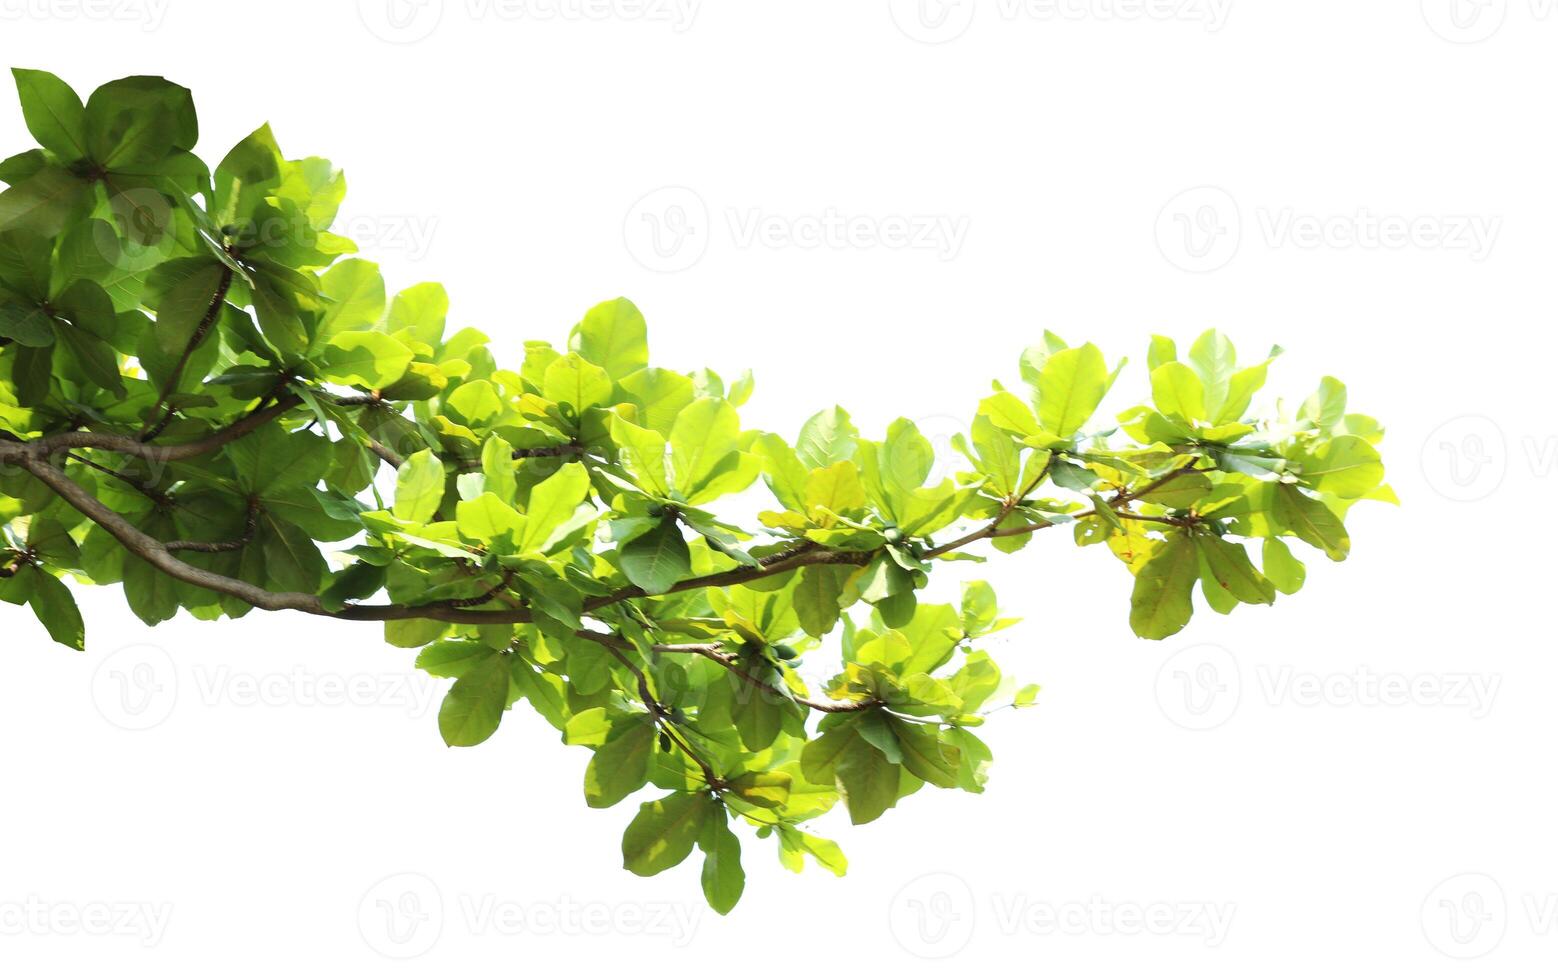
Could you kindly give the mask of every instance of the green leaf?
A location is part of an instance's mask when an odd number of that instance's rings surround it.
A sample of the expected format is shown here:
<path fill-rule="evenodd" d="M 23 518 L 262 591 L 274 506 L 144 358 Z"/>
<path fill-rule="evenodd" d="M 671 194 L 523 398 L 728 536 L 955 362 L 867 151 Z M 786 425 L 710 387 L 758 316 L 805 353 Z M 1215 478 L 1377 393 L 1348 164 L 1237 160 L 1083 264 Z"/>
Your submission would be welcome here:
<path fill-rule="evenodd" d="M 55 342 L 54 319 L 38 307 L 9 302 L 0 302 L 0 338 L 8 338 L 22 345 L 32 347 L 46 347 Z"/>
<path fill-rule="evenodd" d="M 525 524 L 525 518 L 491 492 L 484 492 L 472 500 L 460 501 L 456 504 L 456 524 L 462 536 L 486 546 L 502 543 L 507 546 L 498 548 L 501 554 L 519 550 L 515 545 L 515 539 L 519 537 Z"/>
<path fill-rule="evenodd" d="M 842 851 L 834 841 L 814 836 L 789 827 L 779 826 L 778 831 L 781 859 L 787 869 L 799 873 L 804 867 L 803 854 L 811 854 L 818 865 L 838 876 L 843 876 L 847 871 L 847 860 Z"/>
<path fill-rule="evenodd" d="M 65 527 L 54 517 L 36 516 L 31 519 L 26 539 L 27 547 L 37 558 L 58 569 L 78 568 L 81 558 L 80 549 Z"/>
<path fill-rule="evenodd" d="M 801 627 L 810 635 L 819 638 L 830 632 L 838 621 L 840 614 L 840 600 L 845 582 L 850 573 L 850 569 L 829 565 L 813 565 L 803 569 L 792 597 L 795 612 Z"/>
<path fill-rule="evenodd" d="M 854 456 L 858 433 L 849 416 L 842 408 L 835 407 L 813 415 L 803 426 L 795 446 L 796 454 L 804 465 L 811 469 L 827 466 Z"/>
<path fill-rule="evenodd" d="M 413 352 L 388 335 L 373 332 L 348 330 L 339 332 L 332 336 L 321 355 L 316 359 L 325 380 L 346 385 L 357 385 L 372 389 L 383 389 L 404 375 L 413 358 Z"/>
<path fill-rule="evenodd" d="M 1239 601 L 1250 604 L 1271 604 L 1275 598 L 1275 589 L 1272 583 L 1253 566 L 1243 545 L 1210 535 L 1198 535 L 1196 541 L 1202 560 L 1201 573 L 1204 583 L 1208 574 L 1222 588 Z"/>
<path fill-rule="evenodd" d="M 324 477 L 331 467 L 332 455 L 329 439 L 308 432 L 289 432 L 276 422 L 262 428 L 250 435 L 229 444 L 226 451 L 233 464 L 238 483 L 247 491 L 264 496 L 296 488 L 313 487 Z"/>
<path fill-rule="evenodd" d="M 390 333 L 402 330 L 408 331 L 413 339 L 431 346 L 439 343 L 445 328 L 449 306 L 449 297 L 444 287 L 437 283 L 419 283 L 401 291 L 393 298 L 387 320 Z"/>
<path fill-rule="evenodd" d="M 1170 533 L 1168 540 L 1138 572 L 1131 599 L 1131 627 L 1137 635 L 1149 639 L 1162 639 L 1177 633 L 1189 622 L 1192 612 L 1192 589 L 1199 575 L 1198 551 L 1194 542 L 1185 533 Z"/>
<path fill-rule="evenodd" d="M 1329 430 L 1342 420 L 1345 414 L 1347 397 L 1345 385 L 1335 378 L 1330 376 L 1323 378 L 1317 391 L 1304 402 L 1299 411 L 1299 417 L 1312 422 L 1321 430 Z"/>
<path fill-rule="evenodd" d="M 636 411 L 636 422 L 643 427 L 654 430 L 662 435 L 669 435 L 678 416 L 695 398 L 693 382 L 684 375 L 662 368 L 645 368 L 623 378 L 618 383 L 629 404 L 633 405 Z"/>
<path fill-rule="evenodd" d="M 35 613 L 50 635 L 58 643 L 79 651 L 85 649 L 84 626 L 82 616 L 68 587 L 58 579 L 38 569 L 29 569 L 31 579 L 30 586 L 30 603 Z"/>
<path fill-rule="evenodd" d="M 1039 375 L 1038 421 L 1043 428 L 1061 438 L 1068 439 L 1075 435 L 1092 416 L 1108 391 L 1110 380 L 1109 372 L 1101 352 L 1093 343 L 1051 354 L 1045 361 Z"/>
<path fill-rule="evenodd" d="M 846 460 L 813 470 L 804 478 L 803 499 L 808 517 L 823 527 L 832 527 L 836 516 L 844 516 L 868 504 L 865 489 L 861 482 L 858 468 L 854 462 Z"/>
<path fill-rule="evenodd" d="M 570 406 L 577 414 L 589 408 L 607 403 L 611 397 L 612 385 L 609 377 L 604 369 L 584 359 L 575 352 L 553 361 L 546 370 L 543 391 L 544 397 L 551 401 Z"/>
<path fill-rule="evenodd" d="M 665 519 L 648 531 L 623 545 L 618 553 L 624 574 L 630 581 L 650 595 L 665 594 L 674 585 L 691 574 L 691 562 L 690 551 L 675 519 Z"/>
<path fill-rule="evenodd" d="M 43 147 L 68 163 L 86 156 L 83 122 L 84 105 L 73 89 L 53 74 L 39 70 L 12 68 L 27 129 Z"/>
<path fill-rule="evenodd" d="M 1384 477 L 1384 468 L 1378 452 L 1367 440 L 1355 435 L 1343 435 L 1320 444 L 1317 450 L 1301 457 L 1301 481 L 1318 492 L 1331 494 L 1344 499 L 1357 499 L 1365 496 L 1379 486 Z"/>
<path fill-rule="evenodd" d="M 152 273 L 147 288 L 157 294 L 153 297 L 157 315 L 155 334 L 161 350 L 171 356 L 176 356 L 186 349 L 201 323 L 208 314 L 224 276 L 224 268 L 220 263 L 203 260 L 175 259 L 156 268 Z"/>
<path fill-rule="evenodd" d="M 1306 573 L 1304 564 L 1293 556 L 1286 544 L 1277 538 L 1268 538 L 1263 542 L 1262 561 L 1262 569 L 1277 591 L 1290 595 L 1300 590 L 1304 584 Z"/>
<path fill-rule="evenodd" d="M 325 340 L 339 332 L 366 329 L 376 324 L 384 314 L 386 299 L 385 285 L 378 268 L 374 263 L 360 259 L 346 259 L 334 264 L 321 275 L 320 290 L 331 300 L 321 320 L 320 337 Z"/>
<path fill-rule="evenodd" d="M 956 746 L 940 743 L 936 726 L 915 724 L 892 718 L 891 725 L 901 750 L 903 767 L 916 776 L 938 787 L 953 788 L 959 783 L 960 755 Z"/>
<path fill-rule="evenodd" d="M 793 703 L 746 679 L 732 676 L 733 688 L 730 715 L 744 748 L 750 752 L 758 752 L 771 747 L 783 727 L 787 713 L 794 710 Z M 749 664 L 743 667 L 749 674 L 757 676 L 772 675 L 773 670 L 765 665 Z"/>
<path fill-rule="evenodd" d="M 1204 395 L 1204 404 L 1208 419 L 1219 417 L 1229 393 L 1230 381 L 1234 372 L 1236 353 L 1233 344 L 1217 330 L 1206 330 L 1193 344 L 1189 353 L 1189 363 L 1202 382 Z"/>
<path fill-rule="evenodd" d="M 220 221 L 235 225 L 247 221 L 268 193 L 280 184 L 282 165 L 281 153 L 267 123 L 251 133 L 233 147 L 219 164 L 214 175 L 215 206 L 214 216 Z"/>
<path fill-rule="evenodd" d="M 520 551 L 545 552 L 563 536 L 578 528 L 575 518 L 590 489 L 589 475 L 584 466 L 578 463 L 568 463 L 532 489 L 526 512 L 523 532 L 517 544 Z"/>
<path fill-rule="evenodd" d="M 789 800 L 794 779 L 786 772 L 746 772 L 727 781 L 727 789 L 743 801 L 752 805 L 769 809 L 783 808 Z"/>
<path fill-rule="evenodd" d="M 632 717 L 614 725 L 609 739 L 594 753 L 585 774 L 585 798 L 590 807 L 600 808 L 613 806 L 644 785 L 648 778 L 649 764 L 656 740 L 657 729 L 651 716 L 646 714 Z"/>
<path fill-rule="evenodd" d="M 397 473 L 395 501 L 393 511 L 396 517 L 412 523 L 426 523 L 434 518 L 443 500 L 446 484 L 444 466 L 429 450 L 422 450 L 407 458 Z"/>
<path fill-rule="evenodd" d="M 745 875 L 740 862 L 741 847 L 739 838 L 730 830 L 723 814 L 711 814 L 707 819 L 698 843 L 705 856 L 701 874 L 702 889 L 710 906 L 720 915 L 727 915 L 738 902 L 744 890 Z"/>
<path fill-rule="evenodd" d="M 1207 416 L 1203 382 L 1191 367 L 1180 362 L 1169 362 L 1152 371 L 1151 378 L 1153 402 L 1163 414 L 1189 422 L 1201 420 Z"/>
<path fill-rule="evenodd" d="M 647 331 L 643 315 L 630 301 L 620 298 L 597 305 L 587 312 L 570 337 L 570 348 L 591 363 L 600 367 L 613 379 L 623 379 L 648 365 Z"/>
<path fill-rule="evenodd" d="M 504 403 L 493 385 L 485 380 L 477 380 L 463 384 L 447 395 L 444 401 L 445 410 L 452 417 L 466 425 L 477 427 L 486 427 L 502 416 L 505 411 Z"/>
<path fill-rule="evenodd" d="M 161 80 L 142 76 L 115 80 L 101 86 L 90 95 L 84 108 L 83 127 L 87 148 L 92 159 L 107 171 L 124 170 L 132 172 L 159 161 L 176 149 L 189 149 L 194 139 L 183 131 L 182 102 L 188 102 L 188 92 Z M 183 92 L 184 99 L 180 101 L 176 92 Z"/>
<path fill-rule="evenodd" d="M 492 435 L 483 444 L 481 460 L 485 489 L 508 503 L 515 502 L 517 494 L 517 480 L 512 446 L 500 436 Z"/>
<path fill-rule="evenodd" d="M 838 760 L 835 769 L 835 777 L 840 794 L 844 800 L 852 823 L 857 825 L 872 822 L 897 803 L 900 780 L 900 769 L 862 737 L 850 742 Z"/>
<path fill-rule="evenodd" d="M 638 426 L 614 415 L 610 423 L 611 438 L 619 450 L 619 461 L 636 479 L 639 486 L 651 494 L 663 497 L 668 496 L 670 488 L 666 476 L 666 440 L 659 433 Z"/>
<path fill-rule="evenodd" d="M 91 187 L 65 168 L 50 165 L 44 167 L 0 192 L 0 231 L 27 230 L 51 237 L 56 235 L 90 203 Z"/>
<path fill-rule="evenodd" d="M 1350 539 L 1340 517 L 1321 500 L 1308 496 L 1291 484 L 1279 484 L 1275 489 L 1272 516 L 1279 527 L 1291 531 L 1304 542 L 1322 550 L 1334 561 L 1343 561 L 1350 551 Z"/>
<path fill-rule="evenodd" d="M 717 803 L 706 794 L 677 792 L 656 801 L 644 803 L 626 829 L 622 843 L 625 870 L 641 876 L 652 876 L 679 864 L 688 857 L 702 833 L 706 821 L 723 818 Z"/>
<path fill-rule="evenodd" d="M 463 671 L 446 696 L 439 711 L 438 722 L 440 733 L 448 746 L 472 746 L 485 741 L 497 730 L 507 703 L 509 688 L 509 669 L 506 657 L 491 651 L 489 656 Z"/>
<path fill-rule="evenodd" d="M 707 480 L 726 456 L 736 450 L 739 433 L 739 420 L 735 409 L 722 400 L 703 398 L 694 401 L 677 416 L 669 440 L 675 488 L 690 496 Z"/>
<path fill-rule="evenodd" d="M 127 603 L 134 614 L 150 627 L 171 619 L 177 614 L 179 603 L 176 582 L 142 559 L 133 556 L 124 558 L 123 587 Z"/>
<path fill-rule="evenodd" d="M 448 640 L 432 643 L 419 653 L 414 666 L 436 677 L 457 678 L 474 666 L 484 662 L 492 656 L 493 650 L 481 642 L 469 640 Z"/>

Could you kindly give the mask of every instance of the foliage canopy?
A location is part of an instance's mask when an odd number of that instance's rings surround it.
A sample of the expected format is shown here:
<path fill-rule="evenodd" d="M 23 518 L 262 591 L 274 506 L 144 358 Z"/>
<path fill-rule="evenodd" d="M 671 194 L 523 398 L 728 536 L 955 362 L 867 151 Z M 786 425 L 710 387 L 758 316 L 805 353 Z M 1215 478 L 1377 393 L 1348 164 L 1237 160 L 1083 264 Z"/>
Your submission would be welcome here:
<path fill-rule="evenodd" d="M 1298 591 L 1305 577 L 1293 540 L 1340 562 L 1350 550 L 1344 516 L 1358 499 L 1387 499 L 1374 419 L 1346 412 L 1346 389 L 1330 377 L 1292 411 L 1262 420 L 1249 414 L 1273 356 L 1241 367 L 1227 338 L 1209 331 L 1182 352 L 1167 338 L 1151 338 L 1149 400 L 1100 423 L 1099 408 L 1120 372 L 1095 345 L 1071 346 L 1050 333 L 1020 357 L 1017 382 L 979 401 L 957 476 L 932 483 L 933 447 L 906 418 L 868 439 L 839 407 L 816 413 L 794 439 L 742 427 L 752 380 L 652 366 L 641 312 L 620 298 L 589 309 L 562 346 L 530 341 L 517 370 L 500 366 L 476 329 L 448 330 L 445 290 L 425 282 L 390 296 L 376 268 L 330 228 L 344 193 L 344 177 L 323 158 L 286 159 L 266 126 L 246 137 L 211 170 L 193 153 L 198 127 L 189 91 L 156 77 L 110 81 L 85 100 L 48 72 L 14 70 L 26 123 L 39 145 L 0 164 L 0 600 L 31 608 L 56 641 L 81 650 L 85 628 L 67 583 L 120 585 L 133 612 L 153 626 L 183 610 L 200 619 L 244 616 L 255 607 L 382 623 L 389 643 L 418 650 L 418 667 L 453 681 L 437 722 L 448 745 L 483 743 L 521 700 L 591 757 L 583 779 L 587 805 L 609 808 L 652 786 L 621 841 L 625 868 L 652 876 L 701 851 L 703 891 L 722 914 L 738 902 L 744 883 L 741 828 L 775 841 L 784 866 L 846 869 L 840 848 L 804 826 L 840 802 L 854 824 L 871 822 L 925 785 L 981 792 L 992 752 L 975 732 L 994 707 L 1032 705 L 1037 687 L 1018 688 L 980 648 L 982 638 L 1008 626 L 987 583 L 968 580 L 954 604 L 921 598 L 938 568 L 1021 550 L 1045 530 L 1114 556 L 1131 582 L 1129 623 L 1139 636 L 1160 640 L 1186 626 L 1195 588 L 1218 614 Z M 798 667 L 837 638 L 831 680 L 809 686 Z M 760 499 L 755 516 L 737 519 L 735 504 Z"/>

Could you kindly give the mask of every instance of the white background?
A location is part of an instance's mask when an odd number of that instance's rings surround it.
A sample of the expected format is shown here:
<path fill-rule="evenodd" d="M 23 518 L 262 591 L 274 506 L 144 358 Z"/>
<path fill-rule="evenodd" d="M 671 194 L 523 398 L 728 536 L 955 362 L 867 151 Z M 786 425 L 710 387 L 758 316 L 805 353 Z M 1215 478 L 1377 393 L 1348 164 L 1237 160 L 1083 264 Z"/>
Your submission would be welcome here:
<path fill-rule="evenodd" d="M 586 757 L 522 710 L 484 747 L 450 751 L 435 732 L 437 687 L 368 626 L 256 613 L 238 623 L 140 625 L 114 588 L 83 594 L 90 640 L 84 656 L 53 647 L 26 611 L 5 607 L 1 695 L 0 972 L 8 976 L 544 976 L 563 968 L 654 977 L 697 971 L 1080 976 L 1530 976 L 1558 956 L 1558 879 L 1552 787 L 1551 495 L 1558 445 L 1550 398 L 1556 193 L 1550 117 L 1558 12 L 1542 0 L 1424 3 L 1073 0 L 1057 4 L 706 0 L 694 9 L 626 0 L 425 0 L 392 23 L 385 3 L 0 0 L 4 63 L 55 70 L 83 92 L 120 74 L 161 73 L 195 90 L 208 161 L 267 119 L 289 155 L 329 155 L 351 182 L 342 225 L 398 286 L 436 278 L 454 295 L 454 326 L 478 325 L 513 364 L 526 337 L 559 341 L 586 306 L 620 293 L 646 310 L 658 364 L 758 372 L 746 424 L 792 434 L 806 416 L 838 399 L 871 431 L 904 413 L 942 440 L 1045 328 L 1133 357 L 1111 406 L 1142 397 L 1147 336 L 1225 329 L 1249 361 L 1283 343 L 1272 390 L 1300 399 L 1327 372 L 1390 428 L 1383 450 L 1404 507 L 1359 506 L 1348 563 L 1312 562 L 1309 587 L 1273 608 L 1199 615 L 1183 634 L 1156 645 L 1130 636 L 1127 575 L 1109 556 L 1053 537 L 984 570 L 1022 624 L 997 645 L 1003 667 L 1044 687 L 1037 710 L 1002 714 L 984 731 L 997 756 L 986 795 L 924 791 L 865 829 L 823 820 L 852 859 L 848 877 L 783 872 L 766 841 L 747 847 L 748 895 L 726 920 L 702 909 L 694 863 L 647 881 L 620 870 L 619 835 L 632 810 L 588 811 L 580 787 Z M 0 150 L 32 146 L 10 99 L 0 111 Z M 831 213 L 858 219 L 844 239 L 809 235 Z M 899 247 L 900 223 L 933 229 L 933 248 Z M 108 907 L 130 930 L 70 925 Z"/>

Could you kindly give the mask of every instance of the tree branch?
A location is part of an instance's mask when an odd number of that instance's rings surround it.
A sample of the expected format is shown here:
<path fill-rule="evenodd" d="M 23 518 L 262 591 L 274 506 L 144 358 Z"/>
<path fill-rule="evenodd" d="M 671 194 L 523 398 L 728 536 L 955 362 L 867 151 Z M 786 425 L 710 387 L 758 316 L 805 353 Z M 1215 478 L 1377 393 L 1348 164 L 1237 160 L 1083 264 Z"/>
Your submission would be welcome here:
<path fill-rule="evenodd" d="M 158 400 L 149 415 L 155 419 L 172 396 L 179 383 L 192 355 L 205 339 L 220 315 L 233 280 L 234 270 L 224 263 L 218 285 L 212 298 L 159 394 Z M 146 442 L 156 437 L 172 420 L 176 410 L 170 407 L 156 422 L 147 424 L 140 434 L 140 440 Z"/>
<path fill-rule="evenodd" d="M 186 551 L 211 554 L 231 552 L 241 550 L 251 542 L 257 531 L 260 510 L 258 498 L 251 496 L 248 501 L 247 513 L 245 527 L 241 536 L 235 540 L 216 542 L 188 541 L 172 541 L 164 544 L 164 548 L 170 552 L 179 551 Z"/>
<path fill-rule="evenodd" d="M 173 555 L 164 543 L 144 533 L 119 514 L 107 507 L 45 459 L 32 453 L 26 453 L 17 458 L 20 465 L 85 516 L 103 528 L 130 551 L 170 577 L 186 583 L 238 598 L 258 608 L 273 610 L 289 609 L 325 616 L 330 615 L 317 596 L 304 593 L 275 593 L 249 583 L 190 565 Z"/>
<path fill-rule="evenodd" d="M 705 644 L 656 644 L 653 648 L 656 652 L 694 654 L 709 659 L 725 668 L 733 674 L 770 693 L 826 713 L 840 713 L 866 710 L 875 706 L 875 702 L 868 700 L 819 701 L 793 695 L 788 691 L 753 676 L 740 667 L 734 656 L 725 651 L 722 643 L 713 642 Z M 615 635 L 588 630 L 578 630 L 576 635 L 614 650 L 630 649 L 631 643 Z"/>

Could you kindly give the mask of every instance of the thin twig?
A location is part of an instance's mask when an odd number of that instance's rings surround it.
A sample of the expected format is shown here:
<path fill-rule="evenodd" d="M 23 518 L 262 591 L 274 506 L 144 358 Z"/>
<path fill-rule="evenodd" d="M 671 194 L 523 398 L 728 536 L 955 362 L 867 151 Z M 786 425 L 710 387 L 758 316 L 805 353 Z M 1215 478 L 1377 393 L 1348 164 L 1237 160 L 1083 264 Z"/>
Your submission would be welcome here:
<path fill-rule="evenodd" d="M 257 532 L 260 509 L 258 498 L 252 496 L 248 499 L 245 526 L 242 534 L 239 538 L 227 541 L 212 542 L 194 541 L 173 541 L 165 543 L 164 547 L 170 552 L 185 551 L 210 554 L 225 553 L 241 550 L 251 542 Z"/>
<path fill-rule="evenodd" d="M 215 293 L 160 392 L 159 397 L 150 414 L 155 419 L 173 395 L 194 352 L 201 345 L 220 316 L 234 276 L 233 269 L 224 263 Z M 150 441 L 163 431 L 173 418 L 175 410 L 170 406 L 155 423 L 148 423 L 139 436 L 142 442 Z"/>

